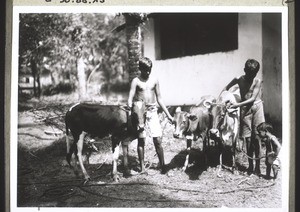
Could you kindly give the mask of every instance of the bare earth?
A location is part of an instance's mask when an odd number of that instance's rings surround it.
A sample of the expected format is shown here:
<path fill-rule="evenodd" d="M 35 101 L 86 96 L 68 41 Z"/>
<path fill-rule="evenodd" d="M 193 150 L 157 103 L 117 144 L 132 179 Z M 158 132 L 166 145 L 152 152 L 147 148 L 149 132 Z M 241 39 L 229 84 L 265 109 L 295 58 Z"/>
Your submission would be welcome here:
<path fill-rule="evenodd" d="M 203 164 L 202 143 L 198 141 L 194 142 L 190 158 L 190 164 L 186 172 L 181 171 L 186 155 L 186 144 L 184 140 L 174 139 L 172 135 L 174 128 L 162 118 L 162 126 L 164 130 L 163 141 L 166 163 L 169 170 L 167 174 L 162 175 L 157 168 L 158 159 L 152 142 L 149 138 L 145 148 L 145 159 L 147 167 L 148 175 L 138 175 L 138 162 L 136 148 L 138 141 L 134 140 L 130 145 L 130 156 L 129 160 L 133 175 L 128 178 L 123 178 L 122 152 L 120 156 L 118 169 L 120 173 L 120 180 L 117 184 L 113 182 L 110 174 L 112 166 L 111 144 L 109 138 L 95 140 L 95 145 L 99 148 L 98 152 L 92 151 L 88 160 L 85 156 L 85 166 L 92 179 L 89 183 L 83 184 L 83 178 L 79 169 L 78 176 L 66 163 L 65 158 L 66 148 L 64 130 L 63 116 L 69 106 L 56 105 L 36 110 L 25 110 L 19 113 L 18 142 L 18 182 L 17 201 L 18 207 L 103 207 L 126 208 L 130 207 L 169 208 L 177 207 L 200 208 L 230 207 L 237 208 L 242 207 L 249 208 L 276 208 L 281 207 L 281 170 L 278 179 L 274 182 L 255 175 L 248 176 L 245 172 L 248 164 L 246 156 L 240 151 L 237 152 L 237 159 L 239 174 L 235 175 L 229 170 L 225 168 L 221 171 L 222 176 L 217 176 L 217 166 L 218 156 L 212 148 L 210 155 L 210 169 L 204 170 Z M 263 158 L 261 164 L 263 176 L 265 173 L 265 164 Z M 85 154 L 90 152 L 89 146 L 85 144 Z M 242 141 L 239 145 L 239 150 L 242 146 Z"/>

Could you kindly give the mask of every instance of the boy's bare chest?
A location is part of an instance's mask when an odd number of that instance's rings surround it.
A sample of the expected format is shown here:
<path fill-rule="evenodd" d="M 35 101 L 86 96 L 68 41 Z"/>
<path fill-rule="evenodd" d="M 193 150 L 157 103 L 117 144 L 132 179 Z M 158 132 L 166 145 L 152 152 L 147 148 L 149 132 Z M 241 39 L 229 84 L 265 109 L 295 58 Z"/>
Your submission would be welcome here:
<path fill-rule="evenodd" d="M 139 81 L 137 84 L 137 89 L 140 91 L 149 91 L 154 89 L 155 87 L 155 83 L 153 81 L 149 81 L 143 82 L 144 81 Z"/>

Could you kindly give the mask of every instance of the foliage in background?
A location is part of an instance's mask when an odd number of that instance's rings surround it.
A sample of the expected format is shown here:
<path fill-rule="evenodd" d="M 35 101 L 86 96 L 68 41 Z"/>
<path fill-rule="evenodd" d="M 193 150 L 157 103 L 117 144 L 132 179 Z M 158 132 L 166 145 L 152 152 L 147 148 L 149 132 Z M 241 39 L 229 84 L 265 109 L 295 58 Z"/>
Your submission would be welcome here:
<path fill-rule="evenodd" d="M 43 95 L 48 96 L 54 95 L 56 94 L 63 93 L 67 94 L 73 92 L 75 88 L 74 89 L 74 84 L 68 83 L 64 83 L 60 82 L 59 84 L 55 85 L 48 85 L 43 88 Z"/>
<path fill-rule="evenodd" d="M 72 14 L 66 13 L 62 14 L 55 13 L 51 14 L 20 14 L 19 65 L 20 76 L 30 67 L 33 75 L 37 75 L 42 84 L 44 70 L 48 70 L 52 83 L 46 87 L 59 89 L 60 84 L 70 84 L 75 83 L 74 88 L 78 87 L 77 69 L 77 65 L 76 61 L 79 56 L 83 58 L 85 69 L 86 80 L 93 78 L 93 74 L 97 72 L 101 72 L 101 78 L 88 81 L 97 84 L 105 83 L 109 85 L 112 84 L 122 84 L 128 80 L 127 63 L 127 55 L 126 38 L 125 33 L 115 33 L 111 31 L 121 25 L 124 21 L 121 16 L 117 17 L 113 14 Z M 36 67 L 35 70 L 32 68 L 34 63 Z"/>

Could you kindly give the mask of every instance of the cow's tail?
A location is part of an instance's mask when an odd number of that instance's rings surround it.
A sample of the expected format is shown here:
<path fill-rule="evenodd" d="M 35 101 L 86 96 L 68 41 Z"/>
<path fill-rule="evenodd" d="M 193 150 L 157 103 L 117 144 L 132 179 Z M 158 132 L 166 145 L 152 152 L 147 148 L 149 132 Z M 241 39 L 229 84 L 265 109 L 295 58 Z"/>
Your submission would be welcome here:
<path fill-rule="evenodd" d="M 66 136 L 69 136 L 69 129 L 67 121 L 65 121 L 65 125 L 66 129 L 65 127 L 66 132 Z"/>

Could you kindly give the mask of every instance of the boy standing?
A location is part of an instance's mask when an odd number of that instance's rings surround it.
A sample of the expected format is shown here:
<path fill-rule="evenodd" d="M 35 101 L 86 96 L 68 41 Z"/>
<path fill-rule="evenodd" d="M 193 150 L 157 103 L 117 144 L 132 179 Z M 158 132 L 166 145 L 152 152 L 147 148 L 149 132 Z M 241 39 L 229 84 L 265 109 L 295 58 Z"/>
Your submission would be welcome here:
<path fill-rule="evenodd" d="M 266 178 L 270 180 L 270 175 L 271 169 L 272 167 L 274 178 L 275 180 L 277 177 L 278 169 L 280 165 L 279 159 L 278 157 L 281 147 L 281 145 L 277 138 L 272 133 L 273 129 L 271 125 L 265 123 L 261 123 L 257 128 L 259 135 L 265 143 L 266 147 L 266 161 L 265 161 L 267 169 L 266 170 Z"/>
<path fill-rule="evenodd" d="M 223 90 L 229 90 L 233 86 L 237 84 L 240 90 L 241 102 L 237 103 L 231 105 L 231 108 L 241 107 L 241 129 L 242 137 L 246 140 L 247 148 L 247 155 L 252 158 L 253 156 L 253 152 L 255 152 L 256 161 L 255 166 L 255 173 L 260 176 L 260 157 L 261 143 L 256 127 L 261 123 L 265 122 L 263 106 L 263 103 L 261 99 L 262 91 L 262 83 L 260 79 L 256 78 L 256 76 L 259 70 L 260 66 L 259 62 L 253 59 L 248 59 L 245 64 L 244 70 L 245 74 L 239 77 L 233 79 Z M 253 159 L 248 158 L 249 166 L 247 171 L 249 175 L 253 173 Z"/>
<path fill-rule="evenodd" d="M 137 108 L 145 108 L 145 115 L 142 113 L 144 117 L 144 122 L 141 126 L 136 126 L 138 129 L 138 145 L 137 150 L 141 169 L 141 173 L 145 173 L 144 158 L 144 148 L 146 137 L 146 131 L 149 132 L 155 146 L 156 152 L 158 156 L 161 168 L 161 173 L 165 173 L 166 171 L 165 163 L 164 158 L 164 154 L 161 142 L 162 131 L 157 112 L 156 101 L 165 113 L 170 121 L 172 122 L 173 119 L 166 107 L 162 101 L 158 80 L 150 75 L 152 67 L 152 61 L 148 58 L 144 57 L 139 60 L 139 68 L 141 72 L 140 76 L 134 78 L 131 83 L 130 92 L 129 90 L 128 106 L 133 109 L 132 112 L 134 113 Z M 138 112 L 137 114 L 142 114 Z M 136 118 L 140 119 L 141 117 Z"/>

